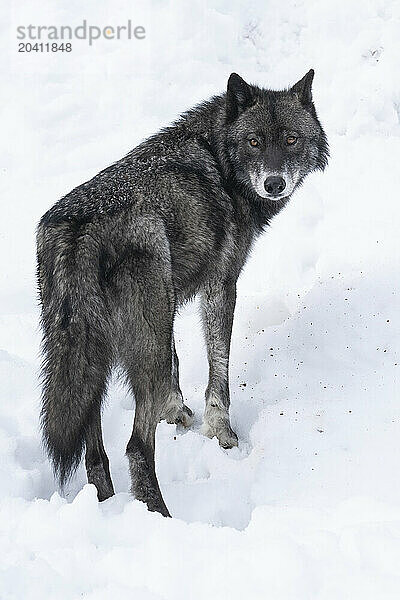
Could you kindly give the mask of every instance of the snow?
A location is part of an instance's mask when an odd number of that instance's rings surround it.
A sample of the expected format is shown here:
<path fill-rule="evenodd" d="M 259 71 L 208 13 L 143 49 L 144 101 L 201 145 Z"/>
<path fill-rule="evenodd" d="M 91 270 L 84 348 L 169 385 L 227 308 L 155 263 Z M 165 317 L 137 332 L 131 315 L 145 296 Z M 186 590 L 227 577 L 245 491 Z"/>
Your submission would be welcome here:
<path fill-rule="evenodd" d="M 1 24 L 7 41 L 2 71 L 1 231 L 0 240 L 0 596 L 2 600 L 138 598 L 142 600 L 270 598 L 276 600 L 398 599 L 399 595 L 400 526 L 399 283 L 400 88 L 398 83 L 400 6 L 392 0 L 254 1 L 244 4 L 238 0 L 94 3 L 28 2 L 10 3 Z M 35 289 L 34 231 L 40 215 L 58 198 L 131 149 L 139 141 L 195 103 L 223 89 L 230 72 L 235 70 L 248 80 L 278 88 L 298 81 L 311 66 L 315 69 L 314 98 L 330 142 L 332 156 L 326 173 L 311 176 L 256 246 L 239 284 L 231 360 L 232 422 L 241 443 L 228 452 L 199 433 L 207 369 L 196 304 L 189 305 L 177 319 L 176 334 L 183 392 L 197 419 L 188 432 L 162 422 L 157 430 L 157 472 L 173 520 L 149 512 L 129 495 L 128 471 L 124 451 L 133 422 L 134 402 L 114 378 L 104 415 L 104 435 L 117 495 L 100 505 L 81 467 L 62 498 L 41 447 L 38 423 L 40 389 L 37 376 L 40 337 Z M 25 23 L 79 25 L 84 18 L 95 25 L 124 24 L 128 18 L 147 29 L 146 40 L 74 42 L 71 54 L 17 54 L 16 27 Z"/>

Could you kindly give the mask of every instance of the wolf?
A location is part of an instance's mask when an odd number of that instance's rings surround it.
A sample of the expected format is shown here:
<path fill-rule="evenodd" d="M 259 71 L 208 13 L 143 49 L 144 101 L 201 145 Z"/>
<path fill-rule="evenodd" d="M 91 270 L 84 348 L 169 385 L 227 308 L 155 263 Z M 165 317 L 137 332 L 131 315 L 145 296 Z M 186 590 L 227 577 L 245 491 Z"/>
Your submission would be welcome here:
<path fill-rule="evenodd" d="M 149 510 L 170 517 L 157 480 L 155 468 L 155 431 L 160 419 L 190 427 L 194 417 L 191 409 L 184 404 L 179 382 L 179 364 L 173 336 L 174 316 L 182 305 L 199 294 L 209 367 L 209 378 L 205 396 L 203 432 L 228 450 L 238 444 L 238 438 L 229 423 L 229 355 L 236 296 L 236 283 L 254 242 L 312 171 L 325 169 L 328 158 L 328 143 L 312 100 L 313 69 L 300 80 L 286 90 L 274 91 L 249 84 L 235 72 L 230 75 L 226 91 L 185 112 L 176 122 L 139 144 L 124 157 L 63 197 L 41 217 L 37 230 L 37 266 L 43 336 L 42 397 L 41 421 L 44 443 L 61 486 L 65 484 L 78 465 L 84 450 L 88 482 L 95 485 L 100 502 L 115 493 L 102 437 L 101 410 L 110 373 L 117 364 L 123 371 L 135 399 L 135 415 L 132 433 L 126 449 L 134 497 L 146 503 Z"/>

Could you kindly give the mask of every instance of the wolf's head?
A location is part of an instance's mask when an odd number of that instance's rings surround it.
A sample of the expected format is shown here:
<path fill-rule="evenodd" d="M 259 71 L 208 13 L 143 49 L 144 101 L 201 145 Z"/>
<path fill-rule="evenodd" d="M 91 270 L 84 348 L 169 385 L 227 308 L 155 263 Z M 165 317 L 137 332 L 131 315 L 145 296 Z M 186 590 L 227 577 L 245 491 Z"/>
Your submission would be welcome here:
<path fill-rule="evenodd" d="M 287 200 L 293 192 L 302 182 L 307 174 L 317 169 L 323 170 L 327 164 L 328 148 L 326 137 L 317 117 L 312 98 L 311 87 L 314 73 L 311 69 L 304 77 L 288 90 L 282 91 L 271 91 L 247 84 L 240 76 L 234 73 L 229 77 L 226 100 L 227 151 L 233 174 L 244 189 L 260 198 L 274 203 Z"/>

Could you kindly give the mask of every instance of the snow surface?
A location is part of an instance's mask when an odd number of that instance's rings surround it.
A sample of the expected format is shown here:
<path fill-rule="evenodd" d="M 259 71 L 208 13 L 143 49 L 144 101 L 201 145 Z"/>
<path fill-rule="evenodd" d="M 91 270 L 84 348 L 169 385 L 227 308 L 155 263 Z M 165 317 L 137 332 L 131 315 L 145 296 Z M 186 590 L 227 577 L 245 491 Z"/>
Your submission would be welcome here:
<path fill-rule="evenodd" d="M 252 598 L 278 600 L 398 599 L 400 595 L 400 454 L 399 351 L 400 105 L 400 4 L 390 0 L 266 0 L 243 2 L 238 0 L 123 2 L 23 2 L 3 6 L 1 195 L 0 281 L 0 600 L 137 598 L 141 600 Z M 196 304 L 186 308 L 175 323 L 183 393 L 196 413 L 194 429 L 185 432 L 163 422 L 157 431 L 157 472 L 173 520 L 151 513 L 130 496 L 125 449 L 133 421 L 134 405 L 129 395 L 114 380 L 104 414 L 104 434 L 117 495 L 99 506 L 93 486 L 85 485 L 85 470 L 79 469 L 64 498 L 59 495 L 38 433 L 38 310 L 35 297 L 34 230 L 39 217 L 59 197 L 118 158 L 181 111 L 224 88 L 229 73 L 234 70 L 251 81 L 279 88 L 297 81 L 312 66 L 316 71 L 313 97 L 329 138 L 332 154 L 328 171 L 311 177 L 257 245 L 240 282 L 233 338 L 231 368 L 232 421 L 240 440 L 239 447 L 227 452 L 199 433 L 207 371 Z M 146 41 L 97 41 L 91 46 L 74 40 L 71 54 L 18 54 L 15 28 L 25 23 L 79 25 L 84 17 L 93 24 L 124 24 L 128 18 L 147 29 Z"/>

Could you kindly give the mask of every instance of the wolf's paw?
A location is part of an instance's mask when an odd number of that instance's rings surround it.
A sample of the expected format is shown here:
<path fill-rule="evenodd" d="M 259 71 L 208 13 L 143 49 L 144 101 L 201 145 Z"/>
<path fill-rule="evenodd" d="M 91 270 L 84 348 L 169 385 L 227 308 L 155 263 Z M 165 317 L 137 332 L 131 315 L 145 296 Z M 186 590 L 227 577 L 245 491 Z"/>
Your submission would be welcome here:
<path fill-rule="evenodd" d="M 225 449 L 230 449 L 234 447 L 238 446 L 238 437 L 229 424 L 221 431 L 217 432 L 216 436 L 218 440 L 221 447 Z"/>
<path fill-rule="evenodd" d="M 188 428 L 192 425 L 194 420 L 193 411 L 183 403 L 183 400 L 181 395 L 177 393 L 173 393 L 170 397 L 161 419 L 165 419 L 169 424 L 178 424 Z"/>
<path fill-rule="evenodd" d="M 226 420 L 221 423 L 218 423 L 218 425 L 211 426 L 206 422 L 203 423 L 202 431 L 204 435 L 210 438 L 216 437 L 218 440 L 221 447 L 225 449 L 230 449 L 238 445 L 238 437 L 231 427 L 229 421 Z"/>
<path fill-rule="evenodd" d="M 183 426 L 187 428 L 191 427 L 193 423 L 194 419 L 194 415 L 192 410 L 187 406 L 184 403 L 183 405 L 178 411 L 175 419 L 175 423 Z"/>
<path fill-rule="evenodd" d="M 88 483 L 94 484 L 97 490 L 97 494 L 99 502 L 101 502 L 109 498 L 114 495 L 114 491 L 113 486 L 108 470 L 105 469 L 103 463 L 97 464 L 87 465 L 87 475 Z"/>

